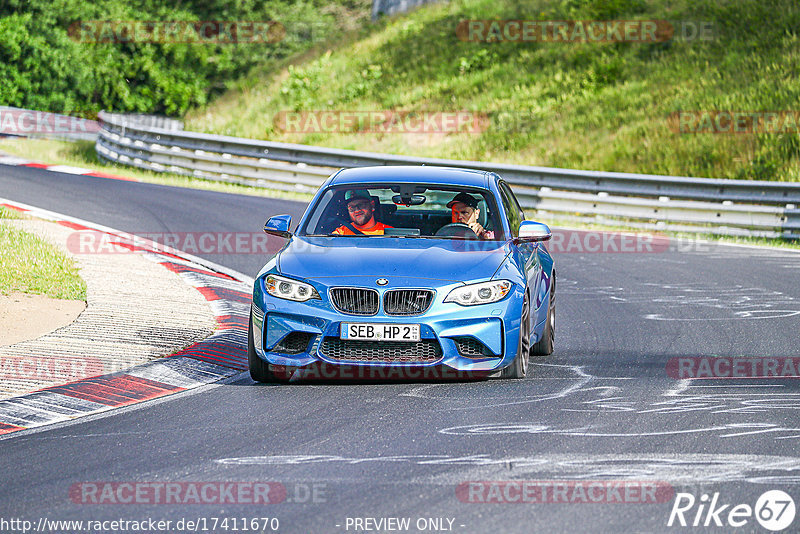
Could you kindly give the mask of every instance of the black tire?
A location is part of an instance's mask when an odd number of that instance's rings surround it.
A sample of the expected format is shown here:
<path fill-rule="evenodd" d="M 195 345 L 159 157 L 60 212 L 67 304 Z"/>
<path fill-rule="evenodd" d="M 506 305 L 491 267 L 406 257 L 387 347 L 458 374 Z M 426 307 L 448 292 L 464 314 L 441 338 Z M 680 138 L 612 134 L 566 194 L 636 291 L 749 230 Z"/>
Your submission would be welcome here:
<path fill-rule="evenodd" d="M 556 276 L 553 272 L 549 299 L 548 312 L 546 322 L 542 337 L 531 349 L 531 355 L 542 356 L 553 354 L 554 348 L 556 311 Z"/>
<path fill-rule="evenodd" d="M 517 354 L 512 363 L 501 371 L 501 378 L 512 379 L 522 379 L 526 377 L 530 352 L 530 308 L 527 290 L 524 299 L 521 317 L 520 336 L 518 346 Z"/>
<path fill-rule="evenodd" d="M 252 379 L 257 382 L 266 383 L 286 382 L 286 380 L 278 378 L 271 370 L 268 363 L 263 361 L 256 353 L 253 340 L 253 330 L 252 317 L 250 317 L 248 329 L 248 356 L 249 372 Z"/>

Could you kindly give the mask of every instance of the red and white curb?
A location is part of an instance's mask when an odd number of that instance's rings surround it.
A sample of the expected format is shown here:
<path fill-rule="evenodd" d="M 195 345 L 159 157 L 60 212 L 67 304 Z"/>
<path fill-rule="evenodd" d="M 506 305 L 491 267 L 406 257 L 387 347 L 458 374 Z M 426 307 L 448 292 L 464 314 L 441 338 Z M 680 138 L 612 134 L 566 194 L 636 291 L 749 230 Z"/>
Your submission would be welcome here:
<path fill-rule="evenodd" d="M 0 164 L 4 165 L 34 168 L 55 172 L 78 175 L 119 180 L 127 181 L 140 182 L 137 179 L 124 177 L 96 171 L 89 169 L 63 165 L 53 165 L 37 162 L 14 156 L 0 155 Z"/>
<path fill-rule="evenodd" d="M 31 393 L 0 401 L 0 435 L 73 419 L 169 395 L 215 382 L 238 374 L 247 369 L 246 336 L 253 279 L 237 272 L 145 239 L 136 238 L 134 250 L 178 274 L 185 282 L 194 287 L 209 301 L 217 323 L 217 330 L 209 337 L 168 357 L 143 364 L 121 372 L 87 378 L 61 385 L 48 387 Z M 24 212 L 35 217 L 56 222 L 71 229 L 100 231 L 108 235 L 109 242 L 131 248 L 131 236 L 110 228 L 24 204 L 0 198 L 0 206 Z"/>

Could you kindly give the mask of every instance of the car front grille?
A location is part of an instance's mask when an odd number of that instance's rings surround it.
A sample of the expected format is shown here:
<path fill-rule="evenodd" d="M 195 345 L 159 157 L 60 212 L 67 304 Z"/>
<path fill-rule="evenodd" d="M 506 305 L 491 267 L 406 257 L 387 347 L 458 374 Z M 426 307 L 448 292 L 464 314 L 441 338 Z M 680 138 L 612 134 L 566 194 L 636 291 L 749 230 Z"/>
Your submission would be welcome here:
<path fill-rule="evenodd" d="M 337 310 L 343 313 L 354 315 L 375 315 L 378 311 L 379 296 L 377 290 L 362 288 L 333 288 L 330 292 L 332 303 Z"/>
<path fill-rule="evenodd" d="M 430 290 L 410 289 L 396 289 L 387 291 L 384 295 L 384 312 L 388 315 L 400 315 L 405 316 L 423 314 L 432 304 L 434 292 Z"/>
<path fill-rule="evenodd" d="M 491 357 L 495 356 L 484 344 L 473 338 L 469 337 L 454 338 L 459 354 L 462 356 L 473 358 L 478 358 Z"/>
<path fill-rule="evenodd" d="M 280 343 L 271 351 L 286 354 L 298 354 L 305 352 L 314 334 L 306 332 L 292 332 L 282 339 Z"/>
<path fill-rule="evenodd" d="M 398 362 L 417 363 L 433 363 L 442 357 L 441 345 L 434 339 L 425 339 L 414 342 L 344 340 L 334 337 L 326 337 L 323 341 L 319 352 L 330 359 L 366 362 L 394 363 Z"/>

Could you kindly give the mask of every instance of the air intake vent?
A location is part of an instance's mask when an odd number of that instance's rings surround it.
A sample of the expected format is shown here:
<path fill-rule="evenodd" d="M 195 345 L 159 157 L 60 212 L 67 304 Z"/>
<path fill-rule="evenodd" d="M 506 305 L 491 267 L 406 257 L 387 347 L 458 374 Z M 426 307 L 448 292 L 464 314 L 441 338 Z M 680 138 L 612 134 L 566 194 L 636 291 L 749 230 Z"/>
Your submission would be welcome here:
<path fill-rule="evenodd" d="M 319 352 L 330 359 L 366 362 L 382 362 L 386 363 L 397 362 L 431 363 L 439 360 L 443 355 L 438 341 L 424 339 L 418 342 L 407 342 L 344 340 L 332 337 L 325 337 Z"/>
<path fill-rule="evenodd" d="M 286 354 L 299 354 L 305 352 L 314 334 L 306 332 L 292 332 L 282 339 L 280 343 L 271 351 Z"/>
<path fill-rule="evenodd" d="M 475 358 L 496 357 L 486 346 L 474 338 L 468 337 L 461 337 L 459 338 L 454 338 L 459 354 L 466 357 Z"/>
<path fill-rule="evenodd" d="M 333 288 L 330 293 L 332 302 L 335 308 L 339 311 L 346 314 L 367 316 L 374 315 L 378 312 L 379 300 L 378 293 L 375 289 L 355 288 Z"/>
<path fill-rule="evenodd" d="M 429 308 L 432 303 L 434 292 L 430 290 L 408 289 L 388 290 L 384 295 L 384 312 L 388 315 L 399 315 L 406 316 L 422 314 Z"/>

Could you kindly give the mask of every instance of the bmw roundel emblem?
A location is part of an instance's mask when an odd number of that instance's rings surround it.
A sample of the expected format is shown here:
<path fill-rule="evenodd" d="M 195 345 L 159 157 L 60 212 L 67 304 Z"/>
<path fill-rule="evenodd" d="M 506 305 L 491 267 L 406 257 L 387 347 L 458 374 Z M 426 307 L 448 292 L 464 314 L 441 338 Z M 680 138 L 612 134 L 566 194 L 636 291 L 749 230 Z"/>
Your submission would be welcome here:
<path fill-rule="evenodd" d="M 376 280 L 376 283 L 381 286 L 384 286 L 388 284 L 388 280 L 384 278 L 381 278 Z"/>

